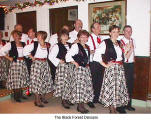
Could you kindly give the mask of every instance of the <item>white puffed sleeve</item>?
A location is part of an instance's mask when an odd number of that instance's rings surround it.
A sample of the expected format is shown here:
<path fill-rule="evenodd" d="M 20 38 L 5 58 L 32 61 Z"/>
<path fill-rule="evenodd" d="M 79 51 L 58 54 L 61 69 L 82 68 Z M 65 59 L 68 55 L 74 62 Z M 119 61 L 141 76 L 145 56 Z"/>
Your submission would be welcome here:
<path fill-rule="evenodd" d="M 75 60 L 72 58 L 72 57 L 77 54 L 78 54 L 79 51 L 77 43 L 75 44 L 73 44 L 71 48 L 67 53 L 65 59 L 66 57 L 66 62 L 71 62 Z"/>
<path fill-rule="evenodd" d="M 57 44 L 53 46 L 50 52 L 48 57 L 51 62 L 57 67 L 60 61 L 61 60 L 57 58 L 58 52 L 59 52 L 59 48 Z"/>
<path fill-rule="evenodd" d="M 9 42 L 10 43 L 5 43 L 7 44 L 3 46 L 0 50 L 0 54 L 3 56 L 7 55 L 8 53 L 11 49 L 11 43 Z"/>
<path fill-rule="evenodd" d="M 102 54 L 105 54 L 106 46 L 105 42 L 103 41 L 95 51 L 93 59 L 93 61 L 100 62 L 102 61 Z"/>
<path fill-rule="evenodd" d="M 26 45 L 23 50 L 23 55 L 26 56 L 30 55 L 32 50 L 34 49 L 34 43 L 31 44 L 27 45 Z"/>

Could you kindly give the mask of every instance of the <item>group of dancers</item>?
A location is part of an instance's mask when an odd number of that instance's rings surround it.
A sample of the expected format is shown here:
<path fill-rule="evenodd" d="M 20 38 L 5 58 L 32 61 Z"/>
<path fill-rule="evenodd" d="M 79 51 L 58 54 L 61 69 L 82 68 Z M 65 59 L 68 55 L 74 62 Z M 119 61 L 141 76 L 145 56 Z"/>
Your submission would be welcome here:
<path fill-rule="evenodd" d="M 2 33 L 0 33 L 0 81 L 5 80 L 7 81 L 6 84 L 7 89 L 14 91 L 14 98 L 16 102 L 21 102 L 21 98 L 26 99 L 26 98 L 23 94 L 22 88 L 28 87 L 30 92 L 35 95 L 34 105 L 38 107 L 44 107 L 44 104 L 48 103 L 46 96 L 48 93 L 53 92 L 54 97 L 61 97 L 61 102 L 64 108 L 69 109 L 73 105 L 77 104 L 77 111 L 83 113 L 87 113 L 90 111 L 84 107 L 86 103 L 90 108 L 95 108 L 97 104 L 96 105 L 93 103 L 98 103 L 103 105 L 109 108 L 110 113 L 116 113 L 117 111 L 121 113 L 126 113 L 125 109 L 131 110 L 135 110 L 131 105 L 132 94 L 133 84 L 133 76 L 134 50 L 135 46 L 134 41 L 131 37 L 132 33 L 132 29 L 131 26 L 127 25 L 124 28 L 124 38 L 121 40 L 117 40 L 119 36 L 120 29 L 118 26 L 114 25 L 109 28 L 109 38 L 103 40 L 100 35 L 101 29 L 101 25 L 98 23 L 93 23 L 91 26 L 91 34 L 87 31 L 82 29 L 83 25 L 81 20 L 77 19 L 74 24 L 75 29 L 70 32 L 68 26 L 64 25 L 61 30 L 57 33 L 51 36 L 49 42 L 45 41 L 47 37 L 47 32 L 43 31 L 38 31 L 37 34 L 33 28 L 29 29 L 28 35 L 22 33 L 22 25 L 17 24 L 11 34 L 10 42 L 6 43 L 6 42 L 2 40 Z M 6 62 L 8 59 L 10 62 L 9 67 L 6 66 Z"/>

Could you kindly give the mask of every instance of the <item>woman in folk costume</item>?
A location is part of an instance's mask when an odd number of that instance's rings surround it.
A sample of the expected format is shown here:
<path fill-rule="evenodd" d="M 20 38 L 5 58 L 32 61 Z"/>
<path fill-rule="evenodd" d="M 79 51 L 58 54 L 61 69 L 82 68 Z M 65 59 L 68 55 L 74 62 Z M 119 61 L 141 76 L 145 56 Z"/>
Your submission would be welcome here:
<path fill-rule="evenodd" d="M 15 91 L 14 92 L 14 98 L 16 101 L 17 102 L 21 102 L 22 94 L 22 88 L 23 88 L 27 87 L 29 79 L 28 71 L 23 57 L 23 49 L 25 45 L 26 44 L 20 41 L 21 39 L 22 33 L 18 31 L 14 30 L 12 33 L 14 40 L 14 41 L 8 43 L 3 47 L 1 49 L 1 54 L 11 62 L 10 65 L 9 72 L 6 85 L 7 89 Z"/>
<path fill-rule="evenodd" d="M 55 86 L 54 96 L 57 97 L 61 97 L 62 99 L 62 103 L 63 107 L 69 109 L 70 107 L 69 101 L 68 101 L 70 93 L 70 83 L 68 79 L 67 80 L 68 69 L 69 65 L 67 64 L 66 63 L 65 57 L 67 53 L 68 49 L 69 50 L 71 46 L 71 44 L 67 42 L 69 39 L 69 32 L 67 30 L 63 29 L 62 29 L 59 34 L 58 38 L 58 42 L 57 44 L 53 46 L 49 55 L 49 59 L 53 64 L 56 68 L 55 78 L 54 82 Z"/>
<path fill-rule="evenodd" d="M 30 79 L 30 83 L 29 88 L 30 92 L 34 93 L 35 95 L 35 103 L 34 101 L 35 106 L 42 107 L 44 107 L 43 103 L 47 104 L 49 102 L 46 99 L 46 94 L 51 92 L 53 90 L 51 76 L 50 70 L 47 59 L 49 52 L 50 44 L 45 42 L 45 41 L 47 37 L 47 33 L 44 31 L 41 31 L 37 32 L 37 37 L 38 41 L 35 41 L 35 42 L 31 44 L 26 46 L 24 49 L 24 56 L 27 56 L 31 58 L 32 60 L 31 70 Z"/>
<path fill-rule="evenodd" d="M 7 66 L 8 68 L 6 59 L 0 52 L 0 89 L 3 88 L 5 88 L 5 86 L 3 86 L 3 80 L 4 82 L 7 78 L 8 74 L 7 73 L 7 68 L 8 70 Z M 2 40 L 3 36 L 3 34 L 0 30 L 0 49 L 6 44 L 6 41 Z M 2 50 L 0 50 L 0 51 L 1 51 Z"/>
<path fill-rule="evenodd" d="M 120 41 L 117 41 L 117 39 L 119 35 L 119 30 L 120 30 L 118 26 L 117 26 L 114 25 L 109 28 L 110 38 L 103 41 L 99 47 L 96 51 L 93 59 L 96 61 L 97 61 L 106 68 L 105 70 L 102 87 L 100 93 L 99 101 L 103 103 L 104 105 L 104 107 L 109 107 L 110 113 L 116 113 L 116 107 L 118 107 L 123 106 L 128 104 L 129 99 L 126 86 L 126 82 L 125 77 L 123 65 L 123 55 Z"/>
<path fill-rule="evenodd" d="M 68 52 L 66 56 L 66 62 L 69 62 L 75 65 L 73 70 L 72 70 L 71 83 L 70 101 L 72 103 L 76 103 L 78 104 L 77 109 L 79 112 L 84 113 L 88 113 L 89 111 L 84 107 L 84 103 L 92 102 L 93 100 L 93 93 L 92 80 L 90 71 L 89 67 L 88 63 L 89 65 L 90 52 L 89 48 L 86 44 L 87 40 L 88 42 L 89 33 L 85 30 L 80 30 L 77 36 L 79 41 L 79 43 L 73 44 L 71 48 Z"/>

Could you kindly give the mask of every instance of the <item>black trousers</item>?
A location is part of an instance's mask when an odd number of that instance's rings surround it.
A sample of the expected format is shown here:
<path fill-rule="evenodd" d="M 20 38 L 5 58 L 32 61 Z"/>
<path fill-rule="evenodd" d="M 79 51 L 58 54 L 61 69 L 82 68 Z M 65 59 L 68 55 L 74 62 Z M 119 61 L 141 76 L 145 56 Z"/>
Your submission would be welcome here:
<path fill-rule="evenodd" d="M 92 81 L 94 92 L 94 97 L 93 102 L 97 103 L 100 95 L 100 92 L 103 80 L 104 72 L 104 68 L 100 63 L 93 61 L 94 62 L 90 62 L 90 68 L 92 77 Z"/>
<path fill-rule="evenodd" d="M 56 71 L 57 66 L 56 68 L 53 63 L 50 61 L 49 60 L 49 65 L 51 70 L 51 74 L 53 82 L 54 83 Z"/>
<path fill-rule="evenodd" d="M 132 96 L 134 84 L 134 63 L 124 63 L 124 67 L 125 73 L 126 83 L 127 87 L 130 100 L 128 104 L 128 107 L 131 107 L 132 103 Z"/>
<path fill-rule="evenodd" d="M 28 71 L 29 75 L 30 75 L 31 70 L 32 60 L 30 58 L 26 58 L 25 60 Z"/>

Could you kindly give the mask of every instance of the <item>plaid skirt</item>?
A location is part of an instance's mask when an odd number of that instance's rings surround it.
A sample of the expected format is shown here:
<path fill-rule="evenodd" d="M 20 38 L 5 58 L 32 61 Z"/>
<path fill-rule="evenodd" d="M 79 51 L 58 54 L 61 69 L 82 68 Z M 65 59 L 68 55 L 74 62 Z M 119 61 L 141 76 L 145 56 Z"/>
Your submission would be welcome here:
<path fill-rule="evenodd" d="M 123 65 L 115 64 L 110 67 L 105 69 L 105 71 L 102 85 L 99 99 L 104 105 L 104 107 L 115 106 L 113 107 L 118 107 L 123 106 L 128 104 L 129 99 L 127 90 L 126 83 L 125 75 Z"/>
<path fill-rule="evenodd" d="M 91 76 L 90 69 L 86 67 L 79 66 L 79 68 L 77 68 L 74 66 L 75 67 L 71 69 L 73 69 L 71 75 L 70 74 L 71 78 L 70 77 L 71 81 L 71 91 L 70 95 L 71 93 L 70 100 L 68 100 L 72 103 L 85 103 L 92 102 L 93 100 L 94 94 L 93 96 L 93 91 L 92 80 Z"/>
<path fill-rule="evenodd" d="M 3 57 L 0 57 L 0 81 L 2 81 L 7 80 L 8 72 L 7 60 Z"/>
<path fill-rule="evenodd" d="M 55 85 L 54 89 L 55 87 L 54 96 L 57 97 L 61 97 L 62 99 L 69 100 L 71 91 L 71 80 L 72 76 L 71 76 L 72 74 L 70 73 L 73 73 L 73 69 L 71 69 L 75 66 L 72 64 L 59 64 L 59 65 L 56 70 L 55 81 L 54 80 Z"/>
<path fill-rule="evenodd" d="M 30 92 L 39 94 L 44 95 L 42 94 L 50 93 L 53 89 L 53 82 L 51 78 L 51 75 L 50 68 L 47 61 L 42 61 L 36 60 L 32 62 L 31 69 L 30 81 L 29 90 Z"/>
<path fill-rule="evenodd" d="M 28 72 L 27 67 L 24 60 L 17 60 L 17 62 L 11 62 L 10 65 L 8 76 L 6 85 L 7 89 L 11 90 L 13 89 L 17 89 L 27 87 L 29 84 L 29 76 Z"/>

